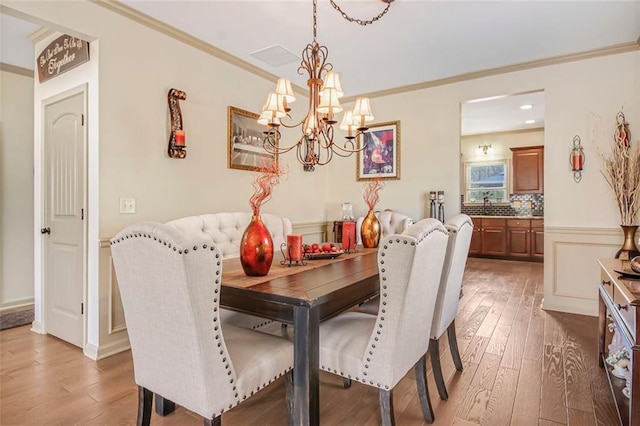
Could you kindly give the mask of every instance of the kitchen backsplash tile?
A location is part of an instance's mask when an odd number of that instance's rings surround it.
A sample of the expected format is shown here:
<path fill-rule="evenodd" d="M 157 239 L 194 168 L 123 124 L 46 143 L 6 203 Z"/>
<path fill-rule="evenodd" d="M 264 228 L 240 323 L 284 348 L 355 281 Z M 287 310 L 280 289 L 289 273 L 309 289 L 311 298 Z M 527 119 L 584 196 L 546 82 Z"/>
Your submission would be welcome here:
<path fill-rule="evenodd" d="M 544 216 L 544 194 L 511 194 L 510 199 L 510 205 L 487 205 L 486 207 L 481 204 L 477 205 L 466 205 L 462 204 L 461 208 L 461 212 L 470 216 L 477 215 L 504 216 Z"/>

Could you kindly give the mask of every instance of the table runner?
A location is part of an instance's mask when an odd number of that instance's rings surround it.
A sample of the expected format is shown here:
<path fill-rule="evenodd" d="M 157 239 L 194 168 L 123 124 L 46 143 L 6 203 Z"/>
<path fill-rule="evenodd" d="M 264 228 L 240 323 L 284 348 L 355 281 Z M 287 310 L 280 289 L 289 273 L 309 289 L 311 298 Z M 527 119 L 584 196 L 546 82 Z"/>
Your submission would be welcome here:
<path fill-rule="evenodd" d="M 233 287 L 247 288 L 264 282 L 318 268 L 333 263 L 341 262 L 346 260 L 364 256 L 377 252 L 377 248 L 371 249 L 363 248 L 359 248 L 357 252 L 349 253 L 345 253 L 334 259 L 320 259 L 306 260 L 306 265 L 281 265 L 279 259 L 281 256 L 275 255 L 271 270 L 266 276 L 258 277 L 250 277 L 245 275 L 240 263 L 239 258 L 225 260 L 223 264 L 222 281 L 222 285 Z"/>

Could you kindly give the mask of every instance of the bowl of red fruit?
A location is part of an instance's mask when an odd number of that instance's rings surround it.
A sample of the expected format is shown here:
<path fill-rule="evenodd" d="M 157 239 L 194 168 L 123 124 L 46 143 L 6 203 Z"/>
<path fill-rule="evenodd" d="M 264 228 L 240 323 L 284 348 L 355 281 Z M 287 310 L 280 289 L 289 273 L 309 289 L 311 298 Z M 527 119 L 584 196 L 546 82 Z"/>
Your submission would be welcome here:
<path fill-rule="evenodd" d="M 332 259 L 337 257 L 344 253 L 340 245 L 336 243 L 327 243 L 321 243 L 303 244 L 303 254 L 306 259 Z"/>

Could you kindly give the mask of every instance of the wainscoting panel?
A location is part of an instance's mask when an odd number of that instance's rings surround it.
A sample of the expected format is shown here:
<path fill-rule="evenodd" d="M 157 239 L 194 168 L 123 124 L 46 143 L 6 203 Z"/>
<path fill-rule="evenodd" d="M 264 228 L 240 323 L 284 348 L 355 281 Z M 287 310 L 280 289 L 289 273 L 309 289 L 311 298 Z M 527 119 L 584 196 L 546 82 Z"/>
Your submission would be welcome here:
<path fill-rule="evenodd" d="M 109 281 L 109 334 L 125 330 L 126 328 L 124 313 L 115 270 L 112 257 L 109 255 L 109 274 L 110 272 Z"/>
<path fill-rule="evenodd" d="M 303 235 L 303 243 L 324 242 L 328 241 L 328 235 L 327 228 L 329 225 L 325 222 L 310 222 L 306 223 L 292 224 L 293 233 Z"/>
<path fill-rule="evenodd" d="M 545 262 L 544 285 L 545 289 L 543 305 L 544 309 L 597 316 L 597 285 L 599 281 L 600 273 L 597 258 L 612 258 L 623 242 L 621 229 L 597 228 L 545 227 Z"/>
<path fill-rule="evenodd" d="M 99 275 L 99 293 L 100 297 L 99 306 L 99 346 L 87 345 L 84 349 L 85 356 L 95 359 L 101 359 L 125 350 L 129 349 L 128 335 L 126 329 L 125 319 L 109 244 L 110 238 L 106 239 L 104 238 L 100 240 Z"/>

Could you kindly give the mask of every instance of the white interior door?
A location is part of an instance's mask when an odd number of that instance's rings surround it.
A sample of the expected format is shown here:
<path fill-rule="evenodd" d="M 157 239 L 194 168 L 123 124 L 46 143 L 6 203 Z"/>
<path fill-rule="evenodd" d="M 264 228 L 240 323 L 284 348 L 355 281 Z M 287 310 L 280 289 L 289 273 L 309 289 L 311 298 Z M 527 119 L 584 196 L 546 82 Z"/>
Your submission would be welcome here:
<path fill-rule="evenodd" d="M 44 272 L 46 316 L 46 332 L 83 348 L 84 330 L 84 289 L 85 277 L 84 270 L 85 248 L 84 228 L 85 146 L 86 135 L 84 122 L 86 93 L 83 87 L 45 102 L 44 111 L 44 148 L 45 152 L 44 197 L 44 222 L 41 230 L 44 240 Z"/>

